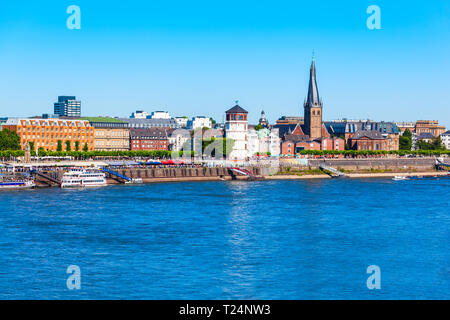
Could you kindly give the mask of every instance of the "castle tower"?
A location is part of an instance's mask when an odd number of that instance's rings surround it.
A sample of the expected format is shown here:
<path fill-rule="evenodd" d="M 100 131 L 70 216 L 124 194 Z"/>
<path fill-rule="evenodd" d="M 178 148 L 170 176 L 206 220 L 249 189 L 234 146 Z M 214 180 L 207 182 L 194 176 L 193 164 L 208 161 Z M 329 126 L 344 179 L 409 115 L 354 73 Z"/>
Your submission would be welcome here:
<path fill-rule="evenodd" d="M 247 121 L 248 112 L 236 104 L 234 107 L 226 111 L 225 134 L 226 138 L 234 139 L 234 144 L 232 152 L 227 156 L 231 159 L 243 160 L 249 156 L 248 147 L 247 137 L 248 129 L 248 119 Z"/>
<path fill-rule="evenodd" d="M 316 71 L 315 64 L 313 59 L 310 70 L 310 76 L 308 92 L 307 100 L 304 104 L 304 122 L 305 134 L 310 136 L 311 140 L 312 139 L 322 138 L 322 102 L 319 97 L 316 79 Z"/>

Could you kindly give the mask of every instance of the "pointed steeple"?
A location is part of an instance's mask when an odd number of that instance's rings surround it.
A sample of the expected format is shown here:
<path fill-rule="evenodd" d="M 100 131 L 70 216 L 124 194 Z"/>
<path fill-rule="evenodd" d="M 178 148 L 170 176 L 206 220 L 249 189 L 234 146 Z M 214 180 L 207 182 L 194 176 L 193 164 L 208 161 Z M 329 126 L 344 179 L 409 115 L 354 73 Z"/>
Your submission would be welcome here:
<path fill-rule="evenodd" d="M 313 57 L 311 66 L 310 71 L 310 75 L 308 92 L 306 104 L 304 104 L 312 107 L 315 106 L 321 106 L 321 102 L 319 96 L 317 84 L 316 79 L 316 70 L 315 66 L 314 57 Z"/>

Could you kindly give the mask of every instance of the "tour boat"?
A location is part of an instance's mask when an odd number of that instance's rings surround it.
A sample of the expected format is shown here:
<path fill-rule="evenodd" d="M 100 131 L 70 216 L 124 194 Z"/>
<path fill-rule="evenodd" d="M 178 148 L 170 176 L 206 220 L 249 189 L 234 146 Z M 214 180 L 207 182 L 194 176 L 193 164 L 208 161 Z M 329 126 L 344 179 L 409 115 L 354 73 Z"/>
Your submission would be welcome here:
<path fill-rule="evenodd" d="M 78 187 L 93 187 L 106 186 L 107 184 L 105 173 L 101 172 L 97 170 L 79 169 L 72 169 L 64 174 L 61 181 L 61 188 Z"/>
<path fill-rule="evenodd" d="M 0 189 L 16 189 L 31 188 L 35 187 L 35 184 L 33 180 L 24 180 L 22 181 L 6 181 L 0 182 Z"/>

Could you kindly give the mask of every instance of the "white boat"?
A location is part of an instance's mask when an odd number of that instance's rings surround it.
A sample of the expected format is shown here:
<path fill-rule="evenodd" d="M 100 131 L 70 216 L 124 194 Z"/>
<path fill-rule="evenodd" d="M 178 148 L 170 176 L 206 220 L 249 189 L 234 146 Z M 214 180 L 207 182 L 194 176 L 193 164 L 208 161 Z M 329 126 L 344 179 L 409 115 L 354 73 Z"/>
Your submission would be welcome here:
<path fill-rule="evenodd" d="M 409 178 L 405 176 L 396 176 L 391 180 L 398 181 L 409 180 Z"/>
<path fill-rule="evenodd" d="M 72 169 L 64 174 L 61 181 L 61 188 L 80 187 L 93 187 L 106 186 L 107 184 L 105 173 L 97 170 L 81 169 Z"/>
<path fill-rule="evenodd" d="M 140 178 L 134 178 L 129 181 L 126 181 L 125 184 L 142 184 L 143 182 L 144 181 Z"/>
<path fill-rule="evenodd" d="M 4 181 L 0 182 L 0 190 L 3 189 L 24 189 L 36 187 L 35 186 L 34 180 L 24 180 L 22 181 Z"/>

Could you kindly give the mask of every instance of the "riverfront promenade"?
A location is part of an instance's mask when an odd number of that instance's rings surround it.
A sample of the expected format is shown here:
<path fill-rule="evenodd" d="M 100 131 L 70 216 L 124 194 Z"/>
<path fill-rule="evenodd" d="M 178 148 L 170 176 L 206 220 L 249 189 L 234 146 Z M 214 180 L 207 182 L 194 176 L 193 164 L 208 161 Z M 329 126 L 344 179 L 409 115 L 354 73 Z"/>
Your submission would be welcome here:
<path fill-rule="evenodd" d="M 49 162 L 38 162 L 27 164 L 16 164 L 15 171 L 20 172 L 35 169 L 45 175 L 35 175 L 36 185 L 40 187 L 59 186 L 56 182 L 61 180 L 64 173 L 71 167 L 107 167 L 123 176 L 135 179 L 141 179 L 145 183 L 196 181 L 220 181 L 265 179 L 269 180 L 322 179 L 331 178 L 328 174 L 322 171 L 319 167 L 323 164 L 343 173 L 349 178 L 388 178 L 396 176 L 422 177 L 435 176 L 446 176 L 448 171 L 436 169 L 436 157 L 420 157 L 416 158 L 379 158 L 357 159 L 284 159 L 273 161 L 261 161 L 242 163 L 207 162 L 186 164 L 158 165 L 148 165 L 130 160 L 124 160 L 118 166 L 117 162 L 105 161 L 71 161 Z M 125 180 L 113 174 L 106 172 L 107 184 L 122 184 Z M 248 173 L 232 170 L 236 167 L 245 168 Z M 444 162 L 449 163 L 450 159 L 446 158 Z"/>

